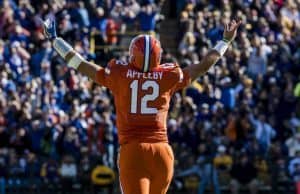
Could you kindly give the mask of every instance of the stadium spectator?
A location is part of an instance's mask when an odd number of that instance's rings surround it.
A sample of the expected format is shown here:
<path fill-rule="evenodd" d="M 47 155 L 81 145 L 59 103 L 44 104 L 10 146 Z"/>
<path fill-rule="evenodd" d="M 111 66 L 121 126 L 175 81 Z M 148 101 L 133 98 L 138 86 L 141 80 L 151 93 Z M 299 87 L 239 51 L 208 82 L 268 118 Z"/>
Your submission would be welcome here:
<path fill-rule="evenodd" d="M 288 139 L 287 139 L 285 143 L 288 148 L 289 152 L 289 156 L 292 157 L 294 157 L 296 153 L 299 148 L 300 144 L 300 133 L 298 133 L 296 134 Z"/>
<path fill-rule="evenodd" d="M 200 175 L 201 177 L 199 186 L 198 190 L 198 194 L 202 194 L 205 193 L 205 189 L 206 189 L 208 184 L 212 183 L 214 187 L 213 188 L 215 194 L 220 194 L 220 190 L 217 170 L 213 164 L 213 162 L 214 154 L 216 150 L 215 145 L 212 141 L 212 138 L 210 134 L 208 139 L 207 142 L 203 143 L 199 145 L 199 156 L 197 160 L 200 170 Z"/>
<path fill-rule="evenodd" d="M 156 7 L 156 5 L 152 3 L 148 3 L 141 7 L 141 10 L 137 16 L 137 17 L 139 20 L 140 30 L 144 32 L 154 32 L 155 30 L 156 23 L 157 21 L 158 7 Z"/>
<path fill-rule="evenodd" d="M 59 168 L 59 173 L 61 177 L 62 186 L 63 190 L 63 193 L 68 193 L 72 192 L 72 188 L 75 181 L 76 181 L 78 170 L 77 171 L 77 166 L 74 160 L 71 156 L 66 155 L 66 156 L 63 157 L 62 162 Z"/>
<path fill-rule="evenodd" d="M 258 191 L 257 171 L 257 170 L 251 161 L 249 161 L 247 154 L 243 153 L 242 154 L 233 165 L 230 173 L 232 178 L 230 185 L 231 189 L 230 189 L 233 194 L 238 194 L 241 187 L 241 186 L 245 186 L 249 188 L 251 194 L 256 194 Z M 242 173 L 239 172 L 244 172 Z"/>
<path fill-rule="evenodd" d="M 288 168 L 289 168 L 289 172 L 292 177 L 294 182 L 295 182 L 296 188 L 296 193 L 298 194 L 300 191 L 300 150 L 298 149 L 295 154 L 296 154 L 294 158 L 290 161 Z"/>
<path fill-rule="evenodd" d="M 232 142 L 234 144 L 235 148 L 239 150 L 240 149 L 244 147 L 247 143 L 247 139 L 249 134 L 251 133 L 252 129 L 246 110 L 240 110 L 240 112 L 238 113 L 232 113 L 236 115 L 230 115 L 227 127 L 225 128 L 225 132 L 228 137 Z"/>
<path fill-rule="evenodd" d="M 3 147 L 0 151 L 0 190 L 1 194 L 5 194 L 7 182 L 8 176 L 8 169 L 6 164 L 8 163 L 8 149 L 4 148 Z"/>
<path fill-rule="evenodd" d="M 218 151 L 216 156 L 215 157 L 214 156 L 213 163 L 215 167 L 218 171 L 228 171 L 230 170 L 233 163 L 233 161 L 232 157 L 228 154 L 226 152 L 226 147 L 223 145 L 219 145 L 217 151 Z"/>
<path fill-rule="evenodd" d="M 58 163 L 54 160 L 50 158 L 49 157 L 48 161 L 47 161 L 43 164 L 42 165 L 41 169 L 40 174 L 42 178 L 44 183 L 46 184 L 57 185 L 57 184 L 59 180 L 59 168 Z"/>
<path fill-rule="evenodd" d="M 290 185 L 289 175 L 287 171 L 287 163 L 285 159 L 281 158 L 278 158 L 274 161 L 276 162 L 269 163 L 269 169 L 271 177 L 272 177 L 271 182 L 272 191 L 275 193 L 280 193 L 279 188 L 282 187 L 286 190 L 288 190 L 290 186 L 289 183 Z"/>
<path fill-rule="evenodd" d="M 262 50 L 261 46 L 257 46 L 259 47 L 253 48 L 253 49 L 248 60 L 248 69 L 249 73 L 252 78 L 255 78 L 261 74 L 262 75 L 263 75 L 267 72 L 266 71 L 267 62 L 265 56 L 264 58 L 262 54 Z"/>
<path fill-rule="evenodd" d="M 266 121 L 266 116 L 262 114 L 258 116 L 260 118 L 256 119 L 252 116 L 254 115 L 250 115 L 250 119 L 255 129 L 255 136 L 262 150 L 264 156 L 268 151 L 269 147 L 271 143 L 272 137 L 273 139 L 276 135 L 276 130 L 273 129 Z"/>
<path fill-rule="evenodd" d="M 235 106 L 235 98 L 236 94 L 234 89 L 232 85 L 232 82 L 230 77 L 226 77 L 221 80 L 220 79 L 220 84 L 221 96 L 220 101 L 225 107 L 226 108 L 233 109 Z"/>
<path fill-rule="evenodd" d="M 196 40 L 192 32 L 187 32 L 189 33 L 186 33 L 184 37 L 180 43 L 179 46 L 178 51 L 179 49 L 180 54 L 184 56 L 188 56 L 195 52 L 196 48 L 195 44 L 196 42 Z"/>
<path fill-rule="evenodd" d="M 71 11 L 71 16 L 73 16 L 72 19 L 76 21 L 76 22 L 79 26 L 81 28 L 85 27 L 89 27 L 90 25 L 89 13 L 88 12 L 83 1 L 78 1 L 80 2 L 74 2 L 73 9 Z"/>
<path fill-rule="evenodd" d="M 91 177 L 92 165 L 91 159 L 87 154 L 87 148 L 82 148 L 82 153 L 83 155 L 78 167 L 78 175 L 80 183 L 81 184 L 83 193 L 87 192 L 91 189 L 90 186 Z"/>
<path fill-rule="evenodd" d="M 26 180 L 28 185 L 29 185 L 31 191 L 33 192 L 38 190 L 39 188 L 39 184 L 41 184 L 40 176 L 40 172 L 41 166 L 40 161 L 38 160 L 36 155 L 31 153 L 32 154 L 28 154 L 26 159 L 27 165 L 26 171 L 26 175 L 25 175 L 27 180 Z"/>

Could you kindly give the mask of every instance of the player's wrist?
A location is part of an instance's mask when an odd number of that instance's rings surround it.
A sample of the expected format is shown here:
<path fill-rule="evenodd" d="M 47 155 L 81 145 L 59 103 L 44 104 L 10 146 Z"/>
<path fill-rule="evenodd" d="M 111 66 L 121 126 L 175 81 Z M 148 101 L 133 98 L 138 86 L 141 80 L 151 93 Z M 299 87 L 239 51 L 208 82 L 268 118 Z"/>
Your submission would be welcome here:
<path fill-rule="evenodd" d="M 66 59 L 67 55 L 73 51 L 75 51 L 74 50 L 70 44 L 65 41 L 61 38 L 60 37 L 56 37 L 53 41 L 53 46 L 55 50 L 56 50 L 59 55 L 65 59 Z M 75 53 L 68 62 L 67 65 L 72 68 L 77 69 L 78 69 L 79 66 L 84 60 L 82 56 L 76 52 Z"/>
<path fill-rule="evenodd" d="M 73 51 L 73 50 L 72 46 L 65 41 L 61 38 L 60 37 L 56 37 L 53 41 L 53 45 L 54 49 L 58 52 L 59 55 L 65 59 L 68 54 L 72 51 Z"/>
<path fill-rule="evenodd" d="M 68 62 L 67 64 L 69 68 L 70 67 L 76 69 L 78 69 L 79 65 L 84 61 L 84 59 L 79 53 L 75 52 L 75 53 Z"/>
<path fill-rule="evenodd" d="M 217 42 L 217 43 L 213 49 L 217 51 L 220 55 L 222 57 L 224 55 L 230 44 L 230 41 L 228 40 L 223 38 L 222 40 Z"/>
<path fill-rule="evenodd" d="M 224 37 L 223 37 L 222 41 L 223 41 L 229 44 L 231 43 L 231 39 Z"/>

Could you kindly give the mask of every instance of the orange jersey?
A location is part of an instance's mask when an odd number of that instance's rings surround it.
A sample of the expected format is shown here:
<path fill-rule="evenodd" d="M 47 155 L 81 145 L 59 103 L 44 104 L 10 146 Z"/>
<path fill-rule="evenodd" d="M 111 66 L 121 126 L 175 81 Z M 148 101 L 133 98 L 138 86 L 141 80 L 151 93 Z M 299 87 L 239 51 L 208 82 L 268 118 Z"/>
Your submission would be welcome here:
<path fill-rule="evenodd" d="M 161 65 L 160 67 L 151 72 L 146 73 L 140 72 L 129 65 L 125 62 L 116 60 L 111 60 L 106 68 L 97 71 L 96 82 L 108 88 L 112 91 L 114 97 L 117 116 L 117 123 L 119 142 L 122 144 L 134 141 L 151 143 L 152 142 L 167 142 L 167 128 L 166 124 L 170 100 L 173 93 L 178 90 L 186 86 L 190 83 L 190 78 L 188 72 L 181 69 L 178 65 L 169 63 Z"/>

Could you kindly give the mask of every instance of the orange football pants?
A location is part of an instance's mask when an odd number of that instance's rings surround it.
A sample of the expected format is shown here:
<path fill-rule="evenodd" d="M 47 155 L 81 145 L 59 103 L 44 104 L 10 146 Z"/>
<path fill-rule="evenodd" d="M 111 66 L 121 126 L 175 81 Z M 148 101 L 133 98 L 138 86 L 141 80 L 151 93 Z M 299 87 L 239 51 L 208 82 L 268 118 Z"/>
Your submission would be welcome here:
<path fill-rule="evenodd" d="M 123 194 L 165 194 L 169 186 L 173 176 L 174 158 L 172 149 L 168 143 L 143 143 L 135 142 L 122 145 L 121 144 L 118 163 L 119 166 L 120 182 L 121 189 Z"/>

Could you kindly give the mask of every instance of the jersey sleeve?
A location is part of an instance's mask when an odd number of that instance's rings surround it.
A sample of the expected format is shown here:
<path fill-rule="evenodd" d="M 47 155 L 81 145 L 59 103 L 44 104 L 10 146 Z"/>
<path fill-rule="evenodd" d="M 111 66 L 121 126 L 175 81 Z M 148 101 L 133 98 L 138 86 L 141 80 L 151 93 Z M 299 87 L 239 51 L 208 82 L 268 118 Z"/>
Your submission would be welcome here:
<path fill-rule="evenodd" d="M 102 68 L 97 72 L 95 81 L 96 81 L 97 84 L 104 86 L 108 88 L 113 89 L 115 83 L 117 78 L 116 74 L 116 70 L 115 59 L 111 60 L 105 68 Z"/>
<path fill-rule="evenodd" d="M 174 92 L 178 90 L 182 89 L 187 86 L 191 83 L 191 79 L 189 73 L 186 69 L 183 69 L 178 66 L 177 66 L 175 70 L 176 76 L 177 77 L 177 81 L 173 89 Z"/>

